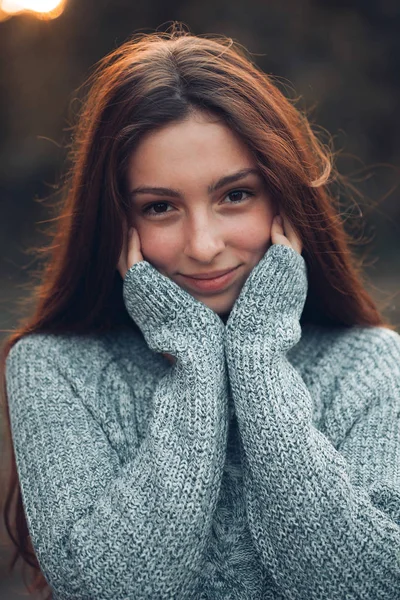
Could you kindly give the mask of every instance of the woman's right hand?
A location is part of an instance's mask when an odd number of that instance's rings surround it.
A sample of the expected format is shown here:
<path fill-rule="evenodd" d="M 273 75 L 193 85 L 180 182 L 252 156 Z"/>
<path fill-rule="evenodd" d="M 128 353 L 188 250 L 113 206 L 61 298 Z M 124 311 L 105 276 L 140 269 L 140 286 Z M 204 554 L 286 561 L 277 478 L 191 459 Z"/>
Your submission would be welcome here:
<path fill-rule="evenodd" d="M 171 279 L 161 273 L 143 257 L 139 235 L 136 229 L 125 228 L 123 244 L 117 268 L 123 280 L 123 298 L 125 306 L 130 316 L 138 326 L 150 348 L 157 352 L 166 353 L 187 358 L 188 346 L 192 348 L 198 343 L 200 348 L 199 353 L 204 351 L 205 346 L 214 348 L 210 354 L 214 359 L 218 349 L 223 351 L 224 324 L 217 314 L 204 304 L 196 299 Z"/>
<path fill-rule="evenodd" d="M 122 279 L 124 279 L 127 271 L 136 263 L 144 260 L 143 256 L 141 252 L 141 247 L 139 235 L 136 229 L 132 227 L 127 231 L 126 225 L 124 225 L 123 242 L 122 248 L 117 267 L 118 270 L 121 275 Z"/>

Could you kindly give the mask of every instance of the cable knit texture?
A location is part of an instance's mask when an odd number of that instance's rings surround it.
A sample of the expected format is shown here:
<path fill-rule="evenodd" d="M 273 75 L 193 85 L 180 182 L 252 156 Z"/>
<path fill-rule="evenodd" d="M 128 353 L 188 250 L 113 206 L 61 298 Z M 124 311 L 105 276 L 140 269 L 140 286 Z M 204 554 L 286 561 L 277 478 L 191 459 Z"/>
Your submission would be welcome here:
<path fill-rule="evenodd" d="M 141 330 L 87 335 L 32 334 L 21 339 L 7 357 L 6 377 L 13 442 L 26 517 L 35 552 L 56 600 L 273 600 L 399 600 L 400 594 L 400 335 L 381 327 L 330 328 L 299 324 L 307 293 L 307 269 L 303 257 L 287 246 L 273 245 L 250 273 L 225 325 L 214 312 L 143 260 L 126 273 L 123 290 L 126 308 Z M 161 353 L 170 353 L 177 360 L 172 366 Z"/>

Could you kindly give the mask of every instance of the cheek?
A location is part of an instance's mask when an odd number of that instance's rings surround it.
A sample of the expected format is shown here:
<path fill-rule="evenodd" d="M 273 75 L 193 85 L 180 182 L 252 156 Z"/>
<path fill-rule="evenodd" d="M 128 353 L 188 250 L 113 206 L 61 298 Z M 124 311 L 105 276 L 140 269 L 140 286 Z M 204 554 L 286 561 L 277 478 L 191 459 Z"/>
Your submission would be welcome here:
<path fill-rule="evenodd" d="M 271 238 L 271 232 L 272 218 L 264 214 L 262 215 L 253 214 L 242 218 L 239 225 L 234 233 L 234 239 L 237 246 L 250 252 L 257 252 L 265 250 L 269 243 Z"/>
<path fill-rule="evenodd" d="M 154 227 L 150 226 L 138 227 L 141 244 L 141 250 L 144 258 L 161 271 L 169 272 L 174 264 L 176 264 L 176 258 L 180 253 L 179 240 L 177 236 L 172 234 L 172 232 L 168 232 L 168 228 Z"/>

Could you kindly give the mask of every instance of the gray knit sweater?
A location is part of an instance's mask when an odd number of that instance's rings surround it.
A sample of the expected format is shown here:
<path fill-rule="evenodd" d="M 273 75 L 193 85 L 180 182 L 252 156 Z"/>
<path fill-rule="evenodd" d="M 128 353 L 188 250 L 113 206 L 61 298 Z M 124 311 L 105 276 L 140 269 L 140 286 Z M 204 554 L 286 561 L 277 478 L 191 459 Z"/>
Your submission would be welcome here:
<path fill-rule="evenodd" d="M 7 358 L 6 377 L 14 447 L 25 512 L 33 545 L 43 572 L 53 590 L 55 600 L 221 600 L 398 600 L 400 596 L 400 335 L 383 328 L 329 328 L 298 324 L 307 293 L 307 271 L 303 257 L 287 246 L 273 245 L 249 275 L 225 325 L 218 315 L 143 260 L 129 269 L 124 281 L 124 302 L 144 336 L 131 331 L 81 336 L 32 334 L 19 340 Z M 177 357 L 172 366 L 161 353 Z"/>

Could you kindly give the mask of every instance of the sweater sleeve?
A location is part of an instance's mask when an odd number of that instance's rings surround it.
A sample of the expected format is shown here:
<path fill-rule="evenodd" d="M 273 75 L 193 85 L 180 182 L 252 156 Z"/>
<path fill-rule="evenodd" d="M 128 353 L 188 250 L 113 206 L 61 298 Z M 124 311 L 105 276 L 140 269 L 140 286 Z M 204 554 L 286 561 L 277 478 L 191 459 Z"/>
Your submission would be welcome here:
<path fill-rule="evenodd" d="M 337 387 L 337 397 L 330 399 L 331 405 L 346 407 L 346 395 L 353 394 L 367 407 L 350 426 L 338 450 L 312 423 L 312 400 L 303 379 L 286 357 L 287 350 L 298 342 L 302 333 L 299 321 L 307 293 L 307 276 L 304 258 L 292 249 L 282 245 L 274 245 L 253 270 L 245 284 L 227 323 L 226 346 L 229 375 L 241 435 L 246 501 L 250 530 L 261 559 L 288 600 L 396 600 L 400 597 L 400 337 L 395 333 L 377 327 L 382 343 L 362 345 L 359 341 L 347 351 L 364 354 L 356 361 L 358 372 L 349 371 L 343 375 L 349 378 Z"/>
<path fill-rule="evenodd" d="M 227 379 L 223 340 L 224 325 L 217 315 L 143 260 L 131 268 L 125 276 L 123 294 L 128 311 L 142 329 L 149 345 L 156 350 L 171 353 L 177 360 L 156 387 L 153 399 L 153 416 L 145 437 L 133 458 L 122 466 L 101 427 L 91 416 L 55 358 L 56 336 L 31 335 L 21 339 L 7 357 L 6 376 L 13 441 L 25 512 L 32 541 L 40 566 L 57 599 L 70 600 L 188 599 L 193 595 L 219 492 L 225 455 L 227 428 Z M 118 384 L 107 386 L 118 394 Z M 87 356 L 88 368 L 96 369 L 96 365 L 90 366 L 91 356 Z"/>

